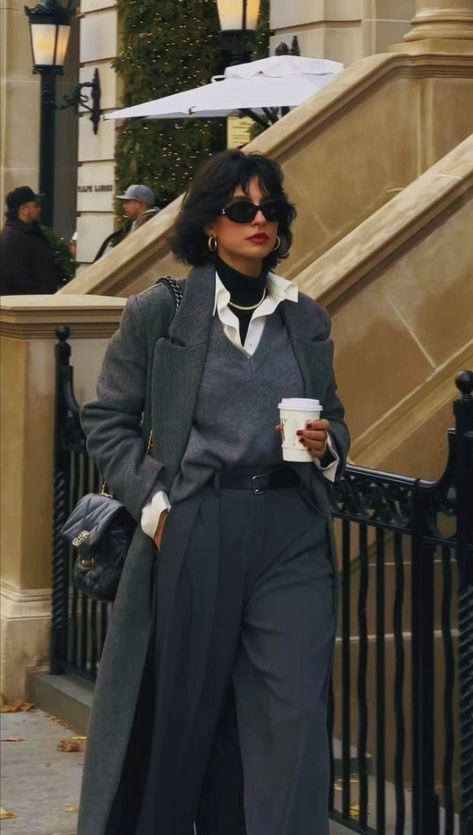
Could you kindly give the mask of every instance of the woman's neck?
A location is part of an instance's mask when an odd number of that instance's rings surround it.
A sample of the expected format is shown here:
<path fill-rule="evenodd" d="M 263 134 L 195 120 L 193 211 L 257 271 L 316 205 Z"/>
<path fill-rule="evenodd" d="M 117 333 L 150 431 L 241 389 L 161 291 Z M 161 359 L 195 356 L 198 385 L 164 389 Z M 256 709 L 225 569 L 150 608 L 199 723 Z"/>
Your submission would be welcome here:
<path fill-rule="evenodd" d="M 257 276 L 248 276 L 234 269 L 216 256 L 216 270 L 222 282 L 230 294 L 232 301 L 238 304 L 245 305 L 250 305 L 255 304 L 260 300 L 265 289 L 267 277 L 266 270 Z"/>

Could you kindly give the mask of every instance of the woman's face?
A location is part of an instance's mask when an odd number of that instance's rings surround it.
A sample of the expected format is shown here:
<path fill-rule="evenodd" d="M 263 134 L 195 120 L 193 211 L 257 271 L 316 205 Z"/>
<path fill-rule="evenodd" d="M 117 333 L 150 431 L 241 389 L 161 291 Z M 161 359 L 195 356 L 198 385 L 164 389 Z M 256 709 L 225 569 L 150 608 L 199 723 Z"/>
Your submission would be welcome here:
<path fill-rule="evenodd" d="M 233 268 L 246 275 L 257 276 L 261 273 L 263 259 L 276 247 L 278 227 L 278 221 L 268 221 L 259 210 L 252 222 L 244 223 L 236 223 L 224 215 L 218 216 L 205 230 L 207 234 L 215 237 L 217 241 L 217 253 L 221 259 Z M 229 204 L 240 200 L 250 201 L 258 205 L 269 196 L 261 190 L 258 179 L 254 178 L 249 181 L 246 194 L 241 186 L 236 186 Z"/>

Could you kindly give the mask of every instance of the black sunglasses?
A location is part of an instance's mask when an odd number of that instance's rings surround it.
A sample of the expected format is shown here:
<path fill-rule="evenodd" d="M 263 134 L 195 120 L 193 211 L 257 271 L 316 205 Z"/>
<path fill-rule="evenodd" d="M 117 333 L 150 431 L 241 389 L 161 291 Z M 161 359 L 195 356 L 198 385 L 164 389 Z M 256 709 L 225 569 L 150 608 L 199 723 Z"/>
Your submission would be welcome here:
<path fill-rule="evenodd" d="M 268 221 L 277 222 L 281 221 L 288 217 L 290 209 L 288 202 L 282 198 L 272 198 L 263 201 L 260 205 L 258 205 L 246 200 L 235 201 L 221 210 L 221 214 L 226 216 L 231 221 L 237 223 L 251 223 L 255 218 L 258 211 L 262 212 L 264 216 Z"/>

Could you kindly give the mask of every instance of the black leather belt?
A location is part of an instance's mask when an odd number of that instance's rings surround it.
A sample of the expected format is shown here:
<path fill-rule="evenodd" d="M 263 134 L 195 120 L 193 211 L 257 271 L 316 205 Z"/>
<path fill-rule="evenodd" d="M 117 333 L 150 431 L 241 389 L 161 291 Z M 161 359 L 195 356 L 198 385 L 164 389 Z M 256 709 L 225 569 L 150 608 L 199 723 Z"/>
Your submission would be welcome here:
<path fill-rule="evenodd" d="M 216 490 L 224 489 L 247 490 L 251 490 L 254 494 L 259 494 L 274 490 L 297 486 L 299 482 L 298 475 L 289 467 L 280 467 L 270 470 L 255 471 L 237 470 L 226 470 L 215 473 L 214 478 L 214 486 Z"/>

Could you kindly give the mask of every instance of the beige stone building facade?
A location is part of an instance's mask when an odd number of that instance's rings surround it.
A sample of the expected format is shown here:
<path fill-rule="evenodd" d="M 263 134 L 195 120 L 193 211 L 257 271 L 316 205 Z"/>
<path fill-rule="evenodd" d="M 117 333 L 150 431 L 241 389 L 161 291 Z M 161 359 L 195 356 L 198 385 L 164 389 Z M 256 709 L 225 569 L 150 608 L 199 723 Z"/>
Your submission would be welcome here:
<path fill-rule="evenodd" d="M 97 134 L 93 133 L 88 114 L 82 111 L 78 121 L 69 110 L 56 114 L 56 165 L 55 228 L 67 238 L 77 229 L 77 257 L 80 264 L 92 263 L 101 241 L 114 229 L 114 159 L 115 125 L 113 121 L 102 120 Z M 339 61 L 347 66 L 362 57 L 385 50 L 405 35 L 415 12 L 415 0 L 299 0 L 291 4 L 283 0 L 272 0 L 270 10 L 271 54 L 282 41 L 291 44 L 293 36 L 297 36 L 302 54 L 312 57 L 324 57 Z M 6 193 L 18 185 L 27 183 L 38 188 L 38 168 L 40 101 L 39 78 L 31 73 L 31 52 L 27 21 L 21 0 L 1 0 L 1 156 L 0 201 L 3 207 Z M 119 37 L 115 0 L 82 0 L 75 22 L 65 72 L 58 85 L 57 103 L 75 80 L 90 81 L 95 68 L 99 70 L 102 96 L 101 106 L 105 113 L 120 105 L 119 80 L 111 65 L 117 53 Z"/>
<path fill-rule="evenodd" d="M 365 56 L 387 51 L 390 45 L 401 40 L 409 29 L 410 23 L 415 13 L 415 0 L 297 0 L 293 3 L 288 3 L 283 0 L 272 0 L 270 24 L 274 33 L 271 39 L 271 49 L 275 48 L 281 40 L 288 42 L 293 36 L 297 36 L 302 54 L 315 57 L 323 57 L 342 62 L 346 66 Z"/>

